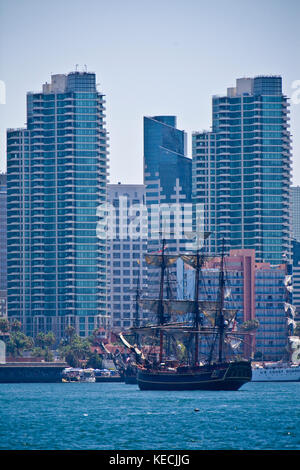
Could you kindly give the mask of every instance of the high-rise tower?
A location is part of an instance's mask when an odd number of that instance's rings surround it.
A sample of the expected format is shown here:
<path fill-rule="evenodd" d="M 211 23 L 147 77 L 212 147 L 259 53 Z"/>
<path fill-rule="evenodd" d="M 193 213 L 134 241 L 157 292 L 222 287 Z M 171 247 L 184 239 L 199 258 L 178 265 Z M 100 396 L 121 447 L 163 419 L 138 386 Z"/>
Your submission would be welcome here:
<path fill-rule="evenodd" d="M 108 306 L 110 314 L 112 329 L 119 330 L 133 326 L 142 326 L 145 320 L 138 302 L 138 297 L 145 293 L 147 278 L 147 268 L 144 257 L 147 246 L 147 239 L 143 237 L 142 227 L 138 216 L 143 210 L 145 194 L 145 190 L 144 185 L 136 184 L 120 184 L 108 184 L 108 190 L 107 199 L 111 206 L 110 213 L 114 212 L 115 232 L 107 243 L 107 260 L 108 267 L 107 271 L 108 283 Z M 136 233 L 132 233 L 130 229 L 130 223 L 137 221 L 135 229 Z M 125 225 L 122 229 L 122 223 Z M 145 229 L 145 235 L 148 233 Z"/>
<path fill-rule="evenodd" d="M 292 238 L 294 239 L 298 242 L 300 242 L 300 186 L 293 186 L 295 187 L 291 187 L 291 215 L 292 221 L 291 219 Z"/>
<path fill-rule="evenodd" d="M 6 174 L 0 174 L 0 316 L 6 315 L 7 293 L 7 219 L 6 214 L 7 192 L 7 183 Z"/>
<path fill-rule="evenodd" d="M 155 252 L 162 249 L 162 239 L 165 239 L 168 253 L 186 251 L 186 244 L 185 231 L 192 231 L 192 222 L 191 203 L 192 160 L 186 157 L 186 132 L 177 128 L 175 116 L 155 116 L 153 117 L 144 117 L 144 181 L 146 196 L 146 203 L 148 215 L 148 237 L 147 248 L 148 252 Z M 152 269 L 149 265 L 148 270 L 148 288 L 146 294 L 158 295 L 159 282 L 157 269 Z M 176 268 L 171 267 L 166 292 L 169 297 L 176 296 Z"/>
<path fill-rule="evenodd" d="M 23 129 L 10 129 L 7 134 L 8 214 L 8 317 L 21 319 L 24 330 L 33 337 L 40 331 L 55 331 L 60 338 L 66 325 L 73 325 L 82 337 L 89 334 L 97 327 L 106 323 L 106 242 L 96 237 L 97 218 L 96 213 L 98 205 L 106 201 L 107 165 L 107 136 L 104 119 L 104 95 L 96 89 L 96 77 L 94 73 L 76 71 L 68 74 L 52 75 L 50 84 L 46 83 L 40 93 L 27 93 L 27 127 Z"/>
<path fill-rule="evenodd" d="M 185 204 L 191 204 L 191 192 L 192 188 L 191 184 L 192 160 L 186 157 L 186 133 L 176 127 L 176 116 L 156 116 L 154 117 L 144 117 L 144 183 L 146 191 L 146 203 L 149 214 L 149 239 L 158 236 L 159 231 L 163 232 L 164 228 L 159 224 L 155 218 L 150 219 L 151 206 L 156 206 L 165 204 L 183 206 Z M 176 251 L 185 243 L 180 237 L 172 236 L 172 240 L 169 240 L 169 249 Z M 174 216 L 170 213 L 170 227 L 172 231 Z"/>
<path fill-rule="evenodd" d="M 259 77 L 237 79 L 236 87 L 227 89 L 227 96 L 214 96 L 212 100 L 213 111 L 212 131 L 193 134 L 193 196 L 195 202 L 204 204 L 206 230 L 212 232 L 207 242 L 212 252 L 220 252 L 223 237 L 226 249 L 250 248 L 255 249 L 256 261 L 267 261 L 273 264 L 279 264 L 290 259 L 290 216 L 289 211 L 291 154 L 288 109 L 288 99 L 282 92 L 282 80 L 280 76 L 259 76 Z"/>

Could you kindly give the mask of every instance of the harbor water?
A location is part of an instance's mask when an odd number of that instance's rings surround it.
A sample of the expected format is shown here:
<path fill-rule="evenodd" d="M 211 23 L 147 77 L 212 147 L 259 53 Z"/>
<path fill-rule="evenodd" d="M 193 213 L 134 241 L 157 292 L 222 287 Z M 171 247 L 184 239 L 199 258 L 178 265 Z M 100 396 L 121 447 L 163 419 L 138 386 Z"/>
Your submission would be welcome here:
<path fill-rule="evenodd" d="M 300 449 L 300 382 L 296 383 L 247 383 L 239 391 L 233 392 L 192 391 L 188 392 L 141 392 L 136 385 L 126 385 L 122 383 L 74 383 L 40 384 L 0 384 L 0 449 L 85 450 L 89 449 L 106 450 L 143 450 L 147 449 L 182 450 L 247 450 L 293 450 Z"/>

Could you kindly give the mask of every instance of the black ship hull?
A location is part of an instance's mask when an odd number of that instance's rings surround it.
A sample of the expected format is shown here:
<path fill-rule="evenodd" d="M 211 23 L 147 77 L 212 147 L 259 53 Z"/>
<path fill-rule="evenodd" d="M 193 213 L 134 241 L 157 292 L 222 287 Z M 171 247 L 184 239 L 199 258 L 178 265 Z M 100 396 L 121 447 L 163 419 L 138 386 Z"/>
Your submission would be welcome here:
<path fill-rule="evenodd" d="M 237 362 L 231 362 L 200 366 L 196 368 L 181 367 L 173 371 L 149 369 L 138 369 L 137 380 L 138 385 L 141 390 L 166 390 L 170 391 L 191 390 L 229 390 L 233 391 L 237 390 L 244 384 L 251 381 L 252 376 L 251 361 L 239 361 Z"/>
<path fill-rule="evenodd" d="M 137 369 L 135 366 L 131 366 L 131 365 L 127 367 L 124 372 L 124 378 L 125 384 L 137 384 Z"/>
<path fill-rule="evenodd" d="M 137 384 L 137 375 L 133 375 L 127 376 L 125 373 L 124 378 L 125 384 Z"/>

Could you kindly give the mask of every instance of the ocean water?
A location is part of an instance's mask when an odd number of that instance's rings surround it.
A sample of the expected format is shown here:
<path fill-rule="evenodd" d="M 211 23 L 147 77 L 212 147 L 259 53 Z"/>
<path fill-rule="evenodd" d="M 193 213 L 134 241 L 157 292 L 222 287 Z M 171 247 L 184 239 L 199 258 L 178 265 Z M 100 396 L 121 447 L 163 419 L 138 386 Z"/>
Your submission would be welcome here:
<path fill-rule="evenodd" d="M 300 383 L 247 383 L 237 392 L 217 392 L 199 391 L 177 392 L 162 392 L 140 391 L 136 385 L 89 383 L 33 384 L 0 384 L 0 449 L 85 450 L 89 449 L 106 450 L 141 450 L 145 449 L 178 450 L 243 450 L 247 449 L 290 450 L 300 449 Z"/>

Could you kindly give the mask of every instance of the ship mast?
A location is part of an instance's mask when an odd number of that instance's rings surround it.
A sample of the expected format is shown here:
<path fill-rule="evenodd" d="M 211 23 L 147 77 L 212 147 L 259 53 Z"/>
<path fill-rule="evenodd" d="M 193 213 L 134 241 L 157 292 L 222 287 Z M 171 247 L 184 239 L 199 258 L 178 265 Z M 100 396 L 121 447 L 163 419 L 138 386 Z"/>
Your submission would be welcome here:
<path fill-rule="evenodd" d="M 219 331 L 219 354 L 218 358 L 219 362 L 222 362 L 223 356 L 222 358 L 223 353 L 224 333 L 224 317 L 223 313 L 224 303 L 224 288 L 225 284 L 224 271 L 224 239 L 223 237 L 222 245 L 222 249 L 221 262 L 219 278 L 219 310 L 217 318 L 217 324 Z"/>
<path fill-rule="evenodd" d="M 138 275 L 137 284 L 135 300 L 136 300 L 136 304 L 134 322 L 134 326 L 135 328 L 139 328 L 140 325 L 138 324 L 140 323 L 139 318 L 139 310 L 140 292 L 140 272 L 139 270 Z M 139 337 L 137 331 L 135 334 L 135 338 L 137 346 L 139 347 Z"/>
<path fill-rule="evenodd" d="M 195 340 L 194 357 L 193 362 L 194 366 L 199 366 L 199 341 L 200 333 L 199 328 L 202 324 L 202 317 L 200 316 L 199 301 L 199 290 L 200 270 L 202 266 L 203 262 L 203 257 L 200 253 L 200 238 L 198 233 L 196 239 L 196 254 L 190 255 L 184 255 L 183 258 L 184 261 L 189 263 L 188 261 L 189 257 L 192 260 L 191 265 L 195 271 L 195 282 L 194 293 L 193 310 L 193 315 L 195 335 Z M 210 232 L 204 232 L 204 241 L 210 236 Z"/>
<path fill-rule="evenodd" d="M 164 323 L 164 305 L 163 301 L 164 285 L 164 279 L 166 266 L 165 261 L 164 255 L 165 251 L 165 246 L 166 242 L 164 238 L 162 241 L 162 259 L 161 266 L 160 287 L 159 295 L 158 310 L 158 319 L 159 325 L 163 325 Z M 163 357 L 163 331 L 161 328 L 159 333 L 160 337 L 160 343 L 159 362 L 162 363 Z"/>
<path fill-rule="evenodd" d="M 218 303 L 215 315 L 215 319 L 214 326 L 217 327 L 217 332 L 211 346 L 210 352 L 208 360 L 208 363 L 211 364 L 216 340 L 219 335 L 218 361 L 222 363 L 223 355 L 224 333 L 225 328 L 223 311 L 224 305 L 224 288 L 225 284 L 224 267 L 224 239 L 223 237 L 222 246 L 222 250 L 220 267 L 219 278 L 219 288 Z"/>
<path fill-rule="evenodd" d="M 199 307 L 198 298 L 199 300 L 199 284 L 200 262 L 200 256 L 199 249 L 197 249 L 196 257 L 195 276 L 195 286 L 194 307 L 194 324 L 196 332 L 195 335 L 195 348 L 194 365 L 198 367 L 199 359 L 199 326 L 200 322 Z"/>

